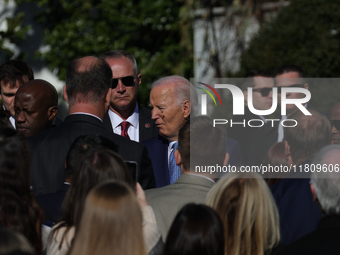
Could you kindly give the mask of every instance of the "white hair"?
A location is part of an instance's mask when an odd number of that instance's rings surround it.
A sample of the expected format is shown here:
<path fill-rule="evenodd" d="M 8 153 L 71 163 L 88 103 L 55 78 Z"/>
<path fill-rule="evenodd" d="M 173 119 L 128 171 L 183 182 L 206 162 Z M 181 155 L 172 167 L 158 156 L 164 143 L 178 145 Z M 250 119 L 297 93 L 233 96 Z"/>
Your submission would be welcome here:
<path fill-rule="evenodd" d="M 161 78 L 157 80 L 151 85 L 151 89 L 155 88 L 156 87 L 171 84 L 175 85 L 175 88 L 176 98 L 178 106 L 181 106 L 182 104 L 185 100 L 189 100 L 191 104 L 191 116 L 194 113 L 197 105 L 197 93 L 195 87 L 185 78 L 180 76 L 174 75 L 173 76 L 169 76 Z"/>
<path fill-rule="evenodd" d="M 332 214 L 340 214 L 340 149 L 340 145 L 329 145 L 321 149 L 314 159 L 312 164 L 317 170 L 317 166 L 323 167 L 320 172 L 316 171 L 312 173 L 311 182 L 314 187 L 316 195 L 323 210 L 327 215 Z"/>

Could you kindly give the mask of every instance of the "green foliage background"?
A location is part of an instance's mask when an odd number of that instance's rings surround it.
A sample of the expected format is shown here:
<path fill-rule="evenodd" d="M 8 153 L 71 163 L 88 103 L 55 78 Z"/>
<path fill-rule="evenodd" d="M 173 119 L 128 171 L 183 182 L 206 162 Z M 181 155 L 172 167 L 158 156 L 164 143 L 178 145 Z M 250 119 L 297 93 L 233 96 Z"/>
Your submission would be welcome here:
<path fill-rule="evenodd" d="M 90 55 L 99 56 L 103 53 L 115 49 L 121 49 L 132 53 L 136 58 L 142 78 L 142 82 L 138 99 L 145 105 L 149 95 L 149 85 L 157 79 L 163 76 L 176 74 L 190 78 L 193 74 L 192 34 L 187 7 L 192 3 L 185 1 L 144 0 L 140 1 L 132 0 L 104 0 L 100 1 L 94 0 L 41 0 L 37 1 L 29 0 L 20 0 L 19 3 L 26 2 L 37 3 L 42 10 L 36 14 L 36 20 L 43 28 L 44 43 L 49 46 L 49 50 L 39 54 L 52 70 L 56 70 L 60 79 L 64 80 L 68 62 L 75 58 Z"/>
<path fill-rule="evenodd" d="M 300 66 L 304 69 L 307 77 L 340 77 L 340 10 L 339 1 L 335 0 L 294 0 L 278 14 L 278 16 L 270 22 L 262 25 L 260 31 L 252 40 L 248 49 L 241 57 L 241 69 L 238 73 L 234 74 L 237 77 L 241 77 L 250 70 L 259 68 L 270 71 L 274 70 L 281 65 L 292 64 Z M 327 92 L 317 84 L 311 85 L 312 97 L 312 103 L 325 112 L 329 112 L 332 105 L 340 99 L 340 88 L 338 84 L 334 83 L 328 86 Z M 322 97 L 319 96 L 321 91 Z"/>

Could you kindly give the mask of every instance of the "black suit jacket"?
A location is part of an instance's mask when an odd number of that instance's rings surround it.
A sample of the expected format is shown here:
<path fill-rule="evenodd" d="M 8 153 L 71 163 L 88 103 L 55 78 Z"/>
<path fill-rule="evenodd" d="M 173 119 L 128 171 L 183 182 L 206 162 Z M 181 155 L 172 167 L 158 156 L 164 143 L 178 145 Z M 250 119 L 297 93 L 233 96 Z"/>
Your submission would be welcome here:
<path fill-rule="evenodd" d="M 43 210 L 44 214 L 44 220 L 43 224 L 47 225 L 52 227 L 61 217 L 63 213 L 62 203 L 70 186 L 70 184 L 63 183 L 61 187 L 57 192 L 53 193 L 46 194 L 38 196 L 35 197 L 37 202 Z"/>
<path fill-rule="evenodd" d="M 158 135 L 159 134 L 158 129 L 155 124 L 153 119 L 151 117 L 151 110 L 148 108 L 139 106 L 139 142 L 142 142 L 150 138 Z M 113 127 L 108 113 L 105 117 L 103 122 L 105 127 L 108 131 L 113 132 Z"/>
<path fill-rule="evenodd" d="M 245 120 L 245 127 L 241 124 L 235 124 L 231 127 L 228 127 L 227 133 L 229 138 L 230 137 L 234 139 L 239 142 L 245 162 L 247 165 L 249 162 L 249 157 L 251 156 L 250 147 L 250 143 L 255 136 L 259 129 L 263 128 L 264 127 L 257 128 L 248 126 L 248 121 L 252 119 L 259 119 L 261 118 L 257 115 L 251 113 L 248 107 L 245 107 L 245 114 L 243 115 L 237 115 L 232 118 L 233 123 L 241 123 Z"/>
<path fill-rule="evenodd" d="M 299 255 L 303 254 L 314 255 L 325 255 L 323 254 L 332 255 L 336 255 L 340 254 L 340 215 L 333 215 L 331 216 L 326 216 L 320 219 L 319 223 L 314 231 L 304 236 L 291 244 L 279 252 L 278 255 Z"/>
<path fill-rule="evenodd" d="M 104 128 L 103 123 L 97 118 L 89 115 L 81 114 L 68 115 L 60 126 L 46 131 L 34 136 L 28 138 L 30 146 L 31 156 L 31 182 L 33 189 L 35 195 L 39 195 L 56 192 L 65 180 L 65 160 L 69 149 L 75 139 L 80 135 L 97 134 L 110 139 L 118 145 L 118 152 L 124 160 L 136 161 L 138 165 L 138 180 L 144 189 L 155 187 L 155 179 L 153 173 L 152 165 L 145 146 L 108 131 Z"/>
<path fill-rule="evenodd" d="M 280 224 L 281 240 L 286 245 L 313 231 L 314 231 L 322 215 L 322 214 L 317 204 L 313 200 L 313 196 L 310 187 L 310 178 L 299 178 L 302 177 L 306 177 L 306 174 L 300 173 L 298 165 L 296 168 L 296 172 L 291 173 L 287 178 L 280 181 L 271 186 L 270 189 L 277 206 L 280 218 Z M 309 165 L 311 161 L 306 161 L 300 166 Z M 305 255 L 309 253 L 301 253 Z"/>

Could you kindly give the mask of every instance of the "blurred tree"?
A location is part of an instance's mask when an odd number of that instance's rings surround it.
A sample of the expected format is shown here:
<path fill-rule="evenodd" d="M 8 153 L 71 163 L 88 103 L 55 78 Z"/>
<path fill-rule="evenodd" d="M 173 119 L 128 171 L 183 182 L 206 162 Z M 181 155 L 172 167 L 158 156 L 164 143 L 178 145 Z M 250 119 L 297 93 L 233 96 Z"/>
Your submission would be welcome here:
<path fill-rule="evenodd" d="M 252 40 L 249 47 L 241 57 L 241 70 L 234 76 L 242 76 L 250 70 L 260 68 L 264 70 L 272 71 L 281 65 L 292 64 L 300 66 L 304 69 L 307 77 L 340 77 L 340 13 L 339 2 L 336 0 L 296 0 L 291 2 L 290 5 L 284 8 L 271 22 L 263 24 L 259 32 Z M 337 81 L 331 80 L 327 87 L 323 85 L 318 86 L 317 82 L 311 86 L 312 96 L 311 102 L 319 109 L 327 114 L 330 110 L 335 102 L 339 100 L 340 96 L 340 92 Z"/>
<path fill-rule="evenodd" d="M 340 61 L 339 57 L 340 49 L 340 13 L 339 2 L 335 0 L 296 0 L 291 2 L 290 5 L 278 13 L 277 17 L 270 22 L 262 25 L 260 31 L 253 39 L 248 48 L 241 58 L 241 69 L 239 73 L 243 74 L 248 71 L 260 67 L 267 70 L 272 71 L 279 66 L 287 64 L 293 64 L 301 66 L 305 71 L 307 77 L 340 77 Z"/>
<path fill-rule="evenodd" d="M 24 41 L 25 40 L 27 31 L 30 29 L 30 26 L 22 26 L 22 22 L 24 17 L 24 13 L 19 13 L 12 17 L 8 11 L 8 0 L 4 0 L 3 5 L 2 11 L 0 14 L 0 25 L 6 28 L 0 31 L 0 62 L 2 63 L 15 57 L 17 59 L 23 59 L 24 54 L 16 55 L 13 49 L 16 45 Z"/>
<path fill-rule="evenodd" d="M 189 26 L 190 18 L 188 7 L 192 4 L 193 0 L 180 1 L 164 0 L 104 0 L 100 1 L 94 0 L 41 0 L 37 1 L 29 0 L 20 0 L 20 1 L 37 3 L 41 9 L 36 16 L 36 20 L 44 28 L 43 36 L 47 48 L 37 54 L 46 61 L 50 68 L 56 70 L 60 79 L 65 79 L 67 63 L 74 58 L 90 55 L 100 56 L 104 52 L 115 49 L 121 49 L 132 53 L 136 58 L 142 78 L 142 83 L 139 94 L 142 104 L 146 104 L 149 94 L 149 85 L 155 80 L 163 76 L 176 74 L 190 78 L 193 74 L 192 33 Z"/>

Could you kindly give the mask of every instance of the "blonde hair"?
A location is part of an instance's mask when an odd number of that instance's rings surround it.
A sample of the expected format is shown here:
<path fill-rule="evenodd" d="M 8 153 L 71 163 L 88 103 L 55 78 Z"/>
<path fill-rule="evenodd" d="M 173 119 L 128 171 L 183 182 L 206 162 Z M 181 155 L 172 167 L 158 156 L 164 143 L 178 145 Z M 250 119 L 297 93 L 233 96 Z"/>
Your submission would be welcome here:
<path fill-rule="evenodd" d="M 76 255 L 80 254 L 85 255 L 101 254 L 102 255 L 122 254 L 129 255 L 146 255 L 142 229 L 142 213 L 134 193 L 128 185 L 122 182 L 116 181 L 107 181 L 98 185 L 91 191 L 86 199 L 84 210 L 80 226 L 77 230 L 73 245 L 69 253 Z"/>
<path fill-rule="evenodd" d="M 231 173 L 222 178 L 208 193 L 206 203 L 217 211 L 221 218 L 224 226 L 225 236 L 225 255 L 262 255 L 267 251 L 276 246 L 280 242 L 279 219 L 278 211 L 273 198 L 268 187 L 262 177 L 253 173 Z"/>

